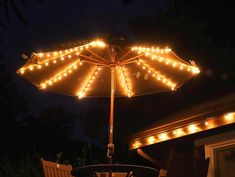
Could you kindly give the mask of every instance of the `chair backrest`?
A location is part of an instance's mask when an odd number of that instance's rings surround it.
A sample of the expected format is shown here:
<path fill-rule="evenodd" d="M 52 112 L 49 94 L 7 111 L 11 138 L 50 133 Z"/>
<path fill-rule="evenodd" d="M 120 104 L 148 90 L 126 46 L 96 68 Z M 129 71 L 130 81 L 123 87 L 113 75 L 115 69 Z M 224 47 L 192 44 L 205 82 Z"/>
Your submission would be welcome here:
<path fill-rule="evenodd" d="M 41 163 L 44 176 L 45 177 L 72 177 L 72 175 L 70 173 L 72 169 L 72 166 L 70 165 L 59 164 L 55 162 L 45 161 L 47 160 L 41 159 Z"/>
<path fill-rule="evenodd" d="M 206 158 L 208 159 L 195 159 L 195 177 L 207 177 L 208 170 L 209 166 L 210 158 Z"/>
<path fill-rule="evenodd" d="M 193 177 L 194 175 L 194 160 L 193 155 L 177 153 L 171 149 L 167 166 L 167 172 L 166 177 Z"/>

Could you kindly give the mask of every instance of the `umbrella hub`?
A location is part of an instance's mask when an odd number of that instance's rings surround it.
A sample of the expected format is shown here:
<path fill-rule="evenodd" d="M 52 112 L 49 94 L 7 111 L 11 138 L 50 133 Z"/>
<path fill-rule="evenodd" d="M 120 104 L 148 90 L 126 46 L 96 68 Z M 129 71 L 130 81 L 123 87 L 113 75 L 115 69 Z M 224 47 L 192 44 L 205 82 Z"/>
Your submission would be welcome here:
<path fill-rule="evenodd" d="M 115 62 L 110 62 L 109 65 L 109 67 L 112 67 L 110 68 L 115 67 L 119 66 L 119 61 L 113 61 Z"/>

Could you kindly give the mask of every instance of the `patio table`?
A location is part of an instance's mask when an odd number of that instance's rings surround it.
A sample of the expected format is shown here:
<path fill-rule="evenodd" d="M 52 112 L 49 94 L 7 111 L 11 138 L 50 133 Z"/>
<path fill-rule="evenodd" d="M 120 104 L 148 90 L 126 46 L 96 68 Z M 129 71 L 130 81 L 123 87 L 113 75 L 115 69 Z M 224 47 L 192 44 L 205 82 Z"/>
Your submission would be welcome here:
<path fill-rule="evenodd" d="M 100 164 L 98 165 L 92 165 L 84 166 L 76 168 L 71 171 L 71 175 L 75 176 L 76 177 L 155 177 L 157 176 L 159 172 L 157 169 L 150 167 L 137 165 L 121 164 Z"/>

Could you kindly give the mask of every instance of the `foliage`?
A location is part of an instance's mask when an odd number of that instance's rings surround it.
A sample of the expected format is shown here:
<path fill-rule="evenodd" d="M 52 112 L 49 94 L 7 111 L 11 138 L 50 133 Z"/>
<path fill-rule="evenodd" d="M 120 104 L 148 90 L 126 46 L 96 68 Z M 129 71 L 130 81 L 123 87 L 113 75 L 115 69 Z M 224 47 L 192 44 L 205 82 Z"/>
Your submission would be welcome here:
<path fill-rule="evenodd" d="M 18 89 L 15 84 L 13 84 L 10 76 L 6 71 L 5 67 L 3 63 L 3 57 L 0 52 L 0 108 L 1 116 L 0 133 L 0 137 L 2 142 L 4 142 L 2 146 L 4 150 L 5 150 L 9 149 L 6 147 L 11 146 L 12 134 L 12 130 L 16 129 L 17 123 L 17 119 L 19 119 L 27 110 L 27 102 L 25 97 L 21 94 L 20 94 Z"/>
<path fill-rule="evenodd" d="M 31 176 L 38 177 L 42 177 L 42 171 L 40 166 L 39 155 L 36 153 L 32 153 L 30 154 L 26 154 L 26 155 L 13 160 L 13 159 L 6 158 L 1 160 L 0 163 L 0 176 L 3 177 L 33 177 Z"/>

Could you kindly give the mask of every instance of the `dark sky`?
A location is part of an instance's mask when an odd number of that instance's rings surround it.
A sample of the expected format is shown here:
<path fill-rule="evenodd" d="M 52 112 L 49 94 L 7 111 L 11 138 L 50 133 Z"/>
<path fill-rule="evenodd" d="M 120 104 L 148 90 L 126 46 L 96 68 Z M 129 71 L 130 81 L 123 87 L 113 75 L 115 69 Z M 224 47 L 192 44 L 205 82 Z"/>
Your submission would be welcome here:
<path fill-rule="evenodd" d="M 44 51 L 55 46 L 58 46 L 90 37 L 97 36 L 111 29 L 111 28 L 117 30 L 118 32 L 128 34 L 129 28 L 128 20 L 133 19 L 139 16 L 153 15 L 159 7 L 164 7 L 164 0 L 159 1 L 153 0 L 135 0 L 133 3 L 125 4 L 120 0 L 52 0 L 45 0 L 41 3 L 34 1 L 29 1 L 26 7 L 19 5 L 21 12 L 25 17 L 29 23 L 29 26 L 24 26 L 12 12 L 11 15 L 11 20 L 8 24 L 8 29 L 4 32 L 3 41 L 3 49 L 7 67 L 12 75 L 14 81 L 19 87 L 24 95 L 25 94 L 29 101 L 30 112 L 35 113 L 39 112 L 48 105 L 62 105 L 68 108 L 75 109 L 83 109 L 91 101 L 83 99 L 82 102 L 70 97 L 48 93 L 43 93 L 33 86 L 15 74 L 16 69 L 23 65 L 25 61 L 20 57 L 22 53 L 26 53 L 28 55 L 34 51 Z"/>

